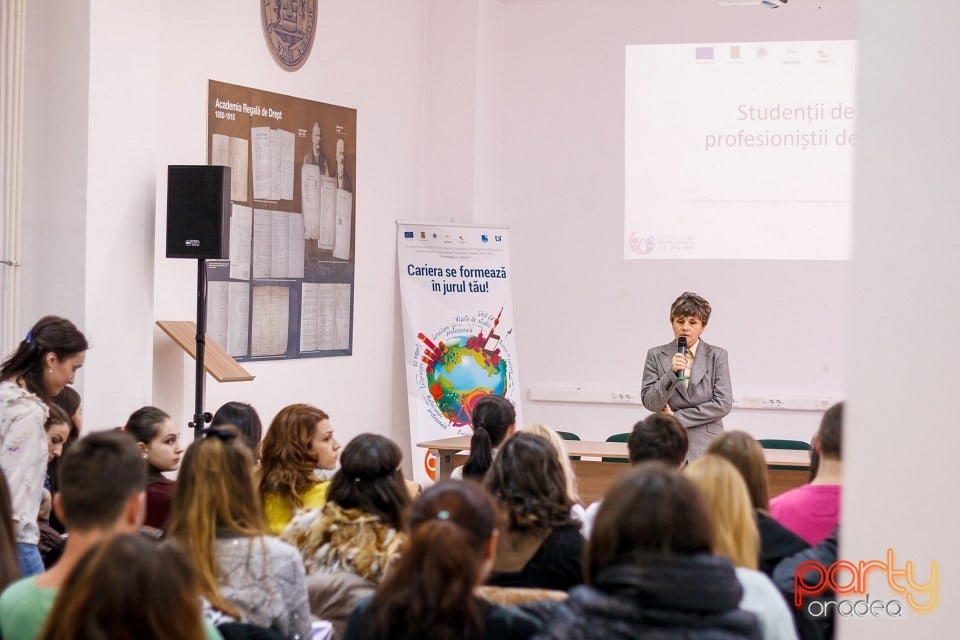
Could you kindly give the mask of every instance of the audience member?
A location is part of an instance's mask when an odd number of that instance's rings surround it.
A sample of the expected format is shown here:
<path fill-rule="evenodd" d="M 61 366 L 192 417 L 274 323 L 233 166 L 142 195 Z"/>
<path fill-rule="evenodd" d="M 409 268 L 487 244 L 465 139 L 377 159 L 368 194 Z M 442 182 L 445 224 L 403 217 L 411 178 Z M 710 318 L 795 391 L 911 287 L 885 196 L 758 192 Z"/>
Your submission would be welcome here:
<path fill-rule="evenodd" d="M 333 476 L 326 502 L 322 509 L 306 510 L 297 515 L 281 536 L 300 550 L 306 569 L 311 611 L 315 616 L 332 622 L 337 636 L 341 635 L 350 612 L 362 598 L 371 595 L 397 557 L 405 536 L 403 529 L 410 503 L 410 496 L 400 470 L 402 452 L 396 444 L 383 436 L 368 433 L 357 436 L 345 446 L 341 455 L 341 467 Z"/>
<path fill-rule="evenodd" d="M 519 433 L 505 442 L 486 477 L 485 485 L 507 516 L 507 527 L 499 537 L 493 570 L 487 581 L 489 585 L 512 587 L 532 587 L 566 591 L 582 582 L 581 563 L 584 540 L 579 531 L 580 523 L 571 517 L 572 502 L 567 494 L 563 473 L 557 453 L 548 440 L 528 433 Z"/>
<path fill-rule="evenodd" d="M 251 451 L 255 462 L 259 461 L 259 450 L 262 437 L 262 422 L 255 408 L 249 404 L 235 401 L 231 401 L 224 404 L 217 410 L 212 419 L 211 426 L 216 427 L 231 424 L 237 428 Z"/>
<path fill-rule="evenodd" d="M 409 521 L 409 536 L 400 556 L 371 599 L 364 599 L 350 616 L 344 640 L 439 638 L 467 638 L 479 640 L 522 640 L 530 637 L 538 628 L 534 620 L 514 609 L 491 604 L 476 596 L 476 590 L 490 570 L 495 552 L 498 532 L 496 507 L 487 494 L 478 484 L 449 480 L 426 489 L 413 505 Z"/>
<path fill-rule="evenodd" d="M 814 441 L 814 446 L 819 456 L 818 470 L 812 482 L 789 491 L 770 501 L 770 512 L 772 517 L 812 545 L 826 538 L 839 521 L 843 471 L 841 450 L 842 436 L 843 402 L 831 406 L 824 414 Z"/>
<path fill-rule="evenodd" d="M 82 430 L 83 424 L 82 398 L 75 388 L 69 385 L 64 387 L 57 395 L 52 398 L 53 403 L 60 407 L 67 415 L 70 419 L 71 440 L 76 440 Z"/>
<path fill-rule="evenodd" d="M 823 585 L 823 574 L 812 567 L 800 576 L 796 575 L 797 569 L 808 562 L 818 562 L 824 567 L 829 567 L 838 560 L 839 523 L 826 538 L 816 545 L 782 560 L 773 571 L 773 581 L 790 603 L 800 636 L 804 640 L 828 640 L 834 637 L 835 619 L 837 607 L 831 607 L 824 604 L 835 599 L 836 595 L 831 589 L 827 588 L 817 595 L 803 595 L 796 599 L 796 590 L 798 583 L 802 583 L 808 592 L 813 592 Z M 823 608 L 812 608 L 825 612 L 822 616 L 810 615 L 810 604 L 814 601 L 820 601 Z"/>
<path fill-rule="evenodd" d="M 659 413 L 654 413 L 635 424 L 628 441 L 628 451 L 630 463 L 634 465 L 650 461 L 660 461 L 673 468 L 681 469 L 685 464 L 689 442 L 686 430 L 675 417 Z"/>
<path fill-rule="evenodd" d="M 686 431 L 675 417 L 661 413 L 653 413 L 634 425 L 628 441 L 628 452 L 630 463 L 634 465 L 650 461 L 662 462 L 673 468 L 682 468 L 685 463 L 688 449 L 688 437 Z M 582 519 L 581 532 L 584 537 L 590 539 L 591 530 L 602 501 L 597 501 L 586 509 Z"/>
<path fill-rule="evenodd" d="M 546 639 L 673 638 L 722 640 L 760 637 L 755 616 L 738 608 L 743 592 L 729 559 L 712 555 L 712 526 L 703 497 L 690 480 L 663 464 L 648 461 L 627 472 L 612 486 L 598 512 L 593 534 L 587 546 L 584 565 L 586 585 L 574 588 L 564 603 L 547 603 L 529 608 L 545 621 L 545 629 L 536 637 Z"/>
<path fill-rule="evenodd" d="M 175 482 L 165 477 L 162 473 L 174 471 L 178 468 L 183 450 L 180 442 L 179 429 L 167 413 L 155 407 L 145 406 L 131 414 L 123 430 L 133 436 L 137 442 L 148 471 L 146 511 L 144 526 L 164 533 L 168 524 Z"/>
<path fill-rule="evenodd" d="M 77 441 L 64 456 L 60 469 L 60 492 L 54 497 L 54 508 L 71 530 L 62 557 L 52 568 L 37 576 L 24 578 L 10 586 L 0 596 L 0 636 L 6 640 L 33 640 L 38 637 L 52 609 L 58 590 L 87 551 L 103 540 L 115 534 L 135 533 L 143 521 L 147 472 L 136 442 L 125 433 L 110 431 L 93 433 Z M 205 638 L 219 638 L 212 626 L 205 625 Z M 145 586 L 132 593 L 139 598 L 151 591 Z M 139 604 L 130 607 L 139 610 Z"/>
<path fill-rule="evenodd" d="M 38 547 L 45 569 L 52 567 L 60 559 L 66 539 L 56 529 L 52 527 L 49 521 L 52 510 L 52 494 L 45 488 L 38 513 L 38 525 L 40 532 Z"/>
<path fill-rule="evenodd" d="M 202 594 L 212 607 L 240 622 L 276 629 L 288 638 L 310 638 L 311 622 L 303 566 L 297 549 L 265 534 L 265 527 L 252 473 L 252 457 L 249 449 L 237 430 L 231 426 L 206 428 L 202 439 L 194 441 L 186 451 L 174 493 L 172 514 L 167 536 L 182 547 L 198 569 Z"/>
<path fill-rule="evenodd" d="M 44 423 L 44 429 L 47 441 L 47 459 L 48 465 L 61 455 L 70 433 L 70 420 L 66 413 L 59 407 L 54 404 L 48 406 L 49 415 L 47 419 Z"/>
<path fill-rule="evenodd" d="M 274 418 L 262 443 L 259 487 L 268 533 L 278 535 L 291 520 L 297 508 L 318 509 L 325 504 L 332 474 L 336 466 L 340 448 L 328 415 L 321 410 L 307 404 L 295 404 L 284 408 Z"/>
<path fill-rule="evenodd" d="M 489 394 L 478 399 L 471 410 L 471 421 L 473 432 L 468 460 L 464 465 L 453 470 L 452 477 L 456 479 L 467 478 L 482 481 L 492 463 L 497 451 L 505 439 L 515 432 L 516 413 L 512 403 L 503 396 Z"/>
<path fill-rule="evenodd" d="M 558 432 L 542 424 L 532 424 L 523 429 L 524 432 L 539 436 L 548 440 L 554 448 L 558 455 L 558 459 L 563 471 L 567 496 L 574 503 L 570 513 L 575 519 L 582 522 L 584 518 L 584 509 L 577 488 L 577 478 L 563 440 Z"/>
<path fill-rule="evenodd" d="M 158 548 L 155 542 L 139 535 L 118 535 L 97 542 L 81 557 L 60 588 L 53 605 L 56 615 L 50 616 L 40 637 L 44 640 L 62 640 L 66 638 L 77 640 L 122 639 L 179 640 L 203 637 L 199 580 L 185 553 L 172 544 Z"/>
<path fill-rule="evenodd" d="M 63 453 L 79 438 L 83 426 L 82 407 L 82 399 L 79 393 L 72 387 L 68 385 L 63 388 L 60 393 L 53 397 L 52 401 L 66 413 L 70 421 L 70 430 L 68 438 L 63 447 Z M 56 493 L 58 489 L 57 483 L 58 469 L 60 457 L 58 457 L 48 463 L 47 476 L 47 483 L 52 493 Z M 49 526 L 62 535 L 65 531 L 65 527 L 51 510 L 49 521 Z"/>
<path fill-rule="evenodd" d="M 736 568 L 736 575 L 743 589 L 740 608 L 753 613 L 757 616 L 764 640 L 796 640 L 797 637 L 791 613 L 785 601 L 768 576 L 757 570 L 758 562 L 759 536 L 750 499 L 745 482 L 735 467 L 722 457 L 708 454 L 692 462 L 685 472 L 705 497 L 713 532 L 713 553 L 730 559 Z"/>
<path fill-rule="evenodd" d="M 802 551 L 809 546 L 807 542 L 780 524 L 769 515 L 769 494 L 766 462 L 762 447 L 758 441 L 744 431 L 730 431 L 722 434 L 713 440 L 708 448 L 708 454 L 714 454 L 726 459 L 736 467 L 745 481 L 753 508 L 760 539 L 759 563 L 758 568 L 767 575 L 771 574 L 774 566 L 783 558 Z"/>
<path fill-rule="evenodd" d="M 54 316 L 44 316 L 32 327 L 15 352 L 5 360 L 0 368 L 0 468 L 6 475 L 10 487 L 16 531 L 17 549 L 21 572 L 25 576 L 34 575 L 43 571 L 43 563 L 38 549 L 39 533 L 37 518 L 47 465 L 48 449 L 43 427 L 47 417 L 51 398 L 59 394 L 66 384 L 73 382 L 77 370 L 83 365 L 88 344 L 83 334 L 68 320 Z"/>
<path fill-rule="evenodd" d="M 18 561 L 16 543 L 16 532 L 14 524 L 10 490 L 4 473 L 0 470 L 0 592 L 21 576 Z"/>

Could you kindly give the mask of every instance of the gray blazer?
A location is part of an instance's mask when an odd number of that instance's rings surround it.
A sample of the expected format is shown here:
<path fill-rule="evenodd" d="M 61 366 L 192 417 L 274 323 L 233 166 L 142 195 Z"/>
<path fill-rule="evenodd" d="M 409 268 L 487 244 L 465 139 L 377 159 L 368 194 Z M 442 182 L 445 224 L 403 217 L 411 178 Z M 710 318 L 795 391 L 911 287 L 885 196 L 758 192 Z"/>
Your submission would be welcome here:
<path fill-rule="evenodd" d="M 729 414 L 732 408 L 733 400 L 727 355 L 724 349 L 707 344 L 700 338 L 688 386 L 677 380 L 671 366 L 672 357 L 677 353 L 676 341 L 650 349 L 647 353 L 642 382 L 642 400 L 644 407 L 653 412 L 661 411 L 668 403 L 678 421 L 688 430 L 689 445 L 688 460 L 692 461 L 704 454 L 710 441 L 723 431 L 722 418 Z"/>

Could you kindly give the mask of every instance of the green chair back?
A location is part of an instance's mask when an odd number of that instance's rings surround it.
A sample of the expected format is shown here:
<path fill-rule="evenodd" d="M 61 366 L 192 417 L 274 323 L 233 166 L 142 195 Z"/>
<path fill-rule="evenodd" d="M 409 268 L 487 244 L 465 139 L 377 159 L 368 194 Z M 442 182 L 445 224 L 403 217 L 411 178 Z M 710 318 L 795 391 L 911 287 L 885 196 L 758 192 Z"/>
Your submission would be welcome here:
<path fill-rule="evenodd" d="M 764 449 L 803 450 L 811 450 L 811 445 L 807 442 L 798 440 L 784 439 L 762 439 L 758 441 Z"/>
<path fill-rule="evenodd" d="M 576 434 L 571 432 L 563 431 L 559 431 L 555 432 L 564 440 L 573 441 L 578 441 L 583 440 Z M 571 461 L 577 461 L 581 460 L 581 456 L 569 456 Z"/>
<path fill-rule="evenodd" d="M 631 434 L 632 433 L 619 433 L 609 436 L 606 440 L 606 442 L 628 442 Z M 629 463 L 629 460 L 625 459 L 607 457 L 603 457 L 601 461 L 605 462 L 624 463 Z"/>

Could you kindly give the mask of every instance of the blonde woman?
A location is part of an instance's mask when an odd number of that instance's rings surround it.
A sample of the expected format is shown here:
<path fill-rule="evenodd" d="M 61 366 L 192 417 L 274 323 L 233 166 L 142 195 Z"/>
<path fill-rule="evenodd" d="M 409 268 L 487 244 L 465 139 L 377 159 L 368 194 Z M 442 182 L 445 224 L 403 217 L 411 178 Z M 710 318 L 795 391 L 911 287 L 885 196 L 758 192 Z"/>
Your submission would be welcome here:
<path fill-rule="evenodd" d="M 741 474 L 745 481 L 750 497 L 760 537 L 759 569 L 768 575 L 772 575 L 774 567 L 783 559 L 810 548 L 806 541 L 776 521 L 769 513 L 769 494 L 766 462 L 762 446 L 750 435 L 742 431 L 729 431 L 722 434 L 713 440 L 708 448 L 708 453 L 717 455 L 731 462 Z"/>
<path fill-rule="evenodd" d="M 567 495 L 573 504 L 571 515 L 582 523 L 584 519 L 584 508 L 577 489 L 577 479 L 563 440 L 556 431 L 542 424 L 533 424 L 524 428 L 525 432 L 545 438 L 552 444 L 558 455 L 558 460 L 563 470 Z"/>
<path fill-rule="evenodd" d="M 184 549 L 200 575 L 202 596 L 218 611 L 240 622 L 276 629 L 286 638 L 310 638 L 311 624 L 304 570 L 298 551 L 293 547 L 265 534 L 265 524 L 254 486 L 252 455 L 238 430 L 231 426 L 206 428 L 202 439 L 194 441 L 186 452 L 173 498 L 173 510 L 168 535 Z"/>
<path fill-rule="evenodd" d="M 713 527 L 713 553 L 730 559 L 736 568 L 737 577 L 743 589 L 743 596 L 739 607 L 757 615 L 764 640 L 796 640 L 797 636 L 792 617 L 784 598 L 766 575 L 758 571 L 759 536 L 747 487 L 739 471 L 728 460 L 708 453 L 690 464 L 684 474 L 698 487 L 705 500 Z"/>

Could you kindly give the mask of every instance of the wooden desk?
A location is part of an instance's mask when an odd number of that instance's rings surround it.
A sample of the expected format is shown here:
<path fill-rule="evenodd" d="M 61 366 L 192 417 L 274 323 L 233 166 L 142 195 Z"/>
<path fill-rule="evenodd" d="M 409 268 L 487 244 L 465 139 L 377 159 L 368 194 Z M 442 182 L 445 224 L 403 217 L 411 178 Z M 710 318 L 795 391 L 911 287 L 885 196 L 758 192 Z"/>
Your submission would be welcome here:
<path fill-rule="evenodd" d="M 809 452 L 796 450 L 765 449 L 764 453 L 768 466 L 792 467 L 789 471 L 768 469 L 768 482 L 771 497 L 807 482 L 809 466 Z M 609 487 L 623 471 L 629 469 L 629 465 L 623 463 L 581 460 L 571 462 L 578 481 L 578 490 L 584 503 L 587 504 L 601 498 Z M 417 443 L 417 447 L 429 449 L 437 459 L 437 480 L 449 478 L 454 467 L 462 463 L 470 447 L 470 436 L 460 436 Z M 628 460 L 627 443 L 570 440 L 564 442 L 568 455 L 574 456 Z"/>

